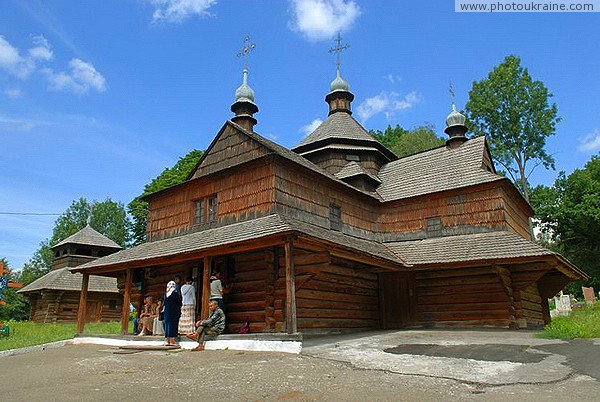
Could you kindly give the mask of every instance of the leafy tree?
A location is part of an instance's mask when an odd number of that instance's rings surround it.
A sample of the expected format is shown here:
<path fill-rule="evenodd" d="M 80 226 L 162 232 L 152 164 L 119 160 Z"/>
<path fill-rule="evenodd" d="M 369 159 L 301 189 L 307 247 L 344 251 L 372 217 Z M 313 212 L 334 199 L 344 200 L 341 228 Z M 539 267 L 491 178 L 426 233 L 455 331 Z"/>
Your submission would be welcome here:
<path fill-rule="evenodd" d="M 541 164 L 546 168 L 554 169 L 554 159 L 545 151 L 546 139 L 555 133 L 556 124 L 561 120 L 557 115 L 557 107 L 555 103 L 549 104 L 549 99 L 553 96 L 541 81 L 533 81 L 527 69 L 521 66 L 519 57 L 511 55 L 489 73 L 487 78 L 473 84 L 466 107 L 466 112 L 471 130 L 477 135 L 487 134 L 492 156 L 506 171 L 529 202 L 528 178 L 532 171 Z M 530 162 L 535 164 L 528 172 L 528 166 Z"/>
<path fill-rule="evenodd" d="M 600 156 L 594 156 L 582 169 L 578 169 L 567 176 L 561 171 L 552 187 L 538 186 L 532 189 L 531 202 L 537 212 L 537 216 L 540 221 L 540 229 L 550 241 L 551 247 L 562 254 L 592 277 L 589 285 L 600 288 Z"/>
<path fill-rule="evenodd" d="M 434 148 L 442 145 L 446 142 L 443 138 L 437 137 L 434 127 L 428 123 L 424 125 L 417 127 L 412 130 L 407 130 L 397 125 L 393 129 L 390 124 L 385 131 L 376 130 L 376 131 L 371 130 L 370 134 L 399 157 L 403 157 Z"/>
<path fill-rule="evenodd" d="M 6 305 L 0 307 L 0 321 L 15 320 L 21 321 L 28 320 L 30 307 L 28 299 L 24 296 L 17 293 L 18 289 L 9 287 L 5 291 L 3 300 L 6 302 Z M 22 283 L 20 276 L 20 272 L 12 272 L 7 275 L 7 279 L 10 281 Z M 9 262 L 3 257 L 0 261 L 4 262 L 6 269 L 9 269 Z"/>
<path fill-rule="evenodd" d="M 142 197 L 158 191 L 184 182 L 197 164 L 203 154 L 203 151 L 197 150 L 193 150 L 186 155 L 180 158 L 174 166 L 170 168 L 165 168 L 162 173 L 145 186 L 142 194 L 137 197 L 128 204 L 128 210 L 133 218 L 132 233 L 134 244 L 138 244 L 144 242 L 146 238 L 146 232 L 148 209 L 148 203 L 142 200 Z"/>
<path fill-rule="evenodd" d="M 123 247 L 127 246 L 131 241 L 131 222 L 127 215 L 124 204 L 113 201 L 109 198 L 102 202 L 96 201 L 88 202 L 84 197 L 73 202 L 61 216 L 56 221 L 51 238 L 41 242 L 39 248 L 33 255 L 31 259 L 24 264 L 21 274 L 21 282 L 26 285 L 50 271 L 53 257 L 51 247 L 82 229 L 89 223 L 96 230 Z"/>

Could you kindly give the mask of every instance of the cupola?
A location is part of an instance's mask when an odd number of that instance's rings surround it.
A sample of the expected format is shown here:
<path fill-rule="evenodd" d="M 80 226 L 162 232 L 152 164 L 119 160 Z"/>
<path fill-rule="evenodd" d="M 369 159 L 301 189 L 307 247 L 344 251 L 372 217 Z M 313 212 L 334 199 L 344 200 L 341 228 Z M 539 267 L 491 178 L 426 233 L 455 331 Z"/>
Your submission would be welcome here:
<path fill-rule="evenodd" d="M 249 44 L 249 38 L 247 35 L 244 40 L 244 46 L 238 54 L 238 57 L 245 57 L 245 65 L 243 71 L 243 81 L 241 86 L 236 89 L 234 102 L 231 107 L 231 111 L 236 115 L 231 120 L 248 130 L 253 132 L 253 127 L 257 124 L 257 120 L 253 116 L 259 110 L 257 105 L 254 102 L 254 91 L 248 84 L 248 75 L 249 71 L 247 65 L 247 55 L 255 48 L 255 44 Z"/>

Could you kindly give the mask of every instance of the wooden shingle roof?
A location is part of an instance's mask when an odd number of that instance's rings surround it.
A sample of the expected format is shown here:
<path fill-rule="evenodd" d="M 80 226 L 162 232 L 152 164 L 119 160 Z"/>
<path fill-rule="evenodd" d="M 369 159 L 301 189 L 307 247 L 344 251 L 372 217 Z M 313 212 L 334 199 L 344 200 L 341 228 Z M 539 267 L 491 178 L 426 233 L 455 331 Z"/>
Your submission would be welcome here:
<path fill-rule="evenodd" d="M 333 138 L 338 139 L 348 139 L 359 140 L 369 142 L 378 142 L 375 138 L 369 134 L 367 130 L 354 119 L 349 113 L 338 112 L 330 115 L 310 134 L 298 143 L 295 148 L 299 148 L 310 144 Z"/>
<path fill-rule="evenodd" d="M 349 114 L 343 112 L 337 112 L 328 116 L 311 134 L 306 137 L 297 145 L 291 150 L 300 154 L 307 154 L 316 150 L 324 149 L 333 144 L 338 147 L 343 147 L 344 150 L 356 151 L 375 150 L 388 161 L 397 159 L 395 154 L 380 143 L 359 123 Z"/>
<path fill-rule="evenodd" d="M 518 259 L 532 259 L 556 256 L 557 254 L 545 248 L 514 233 L 505 231 L 488 232 L 473 234 L 439 237 L 413 241 L 407 241 L 384 243 L 387 247 L 405 261 L 413 265 L 437 264 L 485 260 L 492 262 L 501 263 L 502 260 L 508 261 Z"/>
<path fill-rule="evenodd" d="M 96 231 L 91 226 L 87 225 L 87 226 L 53 246 L 52 249 L 66 244 L 76 244 L 83 245 L 96 246 L 117 249 L 121 249 L 123 248 L 107 237 Z"/>
<path fill-rule="evenodd" d="M 487 150 L 484 137 L 477 137 L 464 143 L 459 147 L 454 149 L 444 146 L 402 158 L 384 165 L 379 172 L 378 176 L 382 183 L 377 189 L 377 193 L 381 196 L 384 201 L 390 201 L 407 198 L 489 182 L 507 179 L 494 173 L 493 168 L 485 163 Z"/>
<path fill-rule="evenodd" d="M 171 238 L 141 244 L 132 248 L 124 250 L 70 269 L 74 272 L 79 272 L 91 268 L 117 265 L 127 263 L 137 263 L 141 265 L 157 258 L 194 253 L 216 247 L 257 239 L 275 234 L 292 233 L 299 233 L 322 240 L 328 241 L 350 249 L 376 257 L 385 259 L 401 265 L 405 265 L 399 257 L 382 246 L 377 241 L 357 238 L 352 236 L 274 214 L 259 218 Z"/>
<path fill-rule="evenodd" d="M 357 162 L 353 161 L 343 167 L 340 171 L 335 174 L 336 177 L 343 180 L 347 178 L 359 176 L 366 176 L 370 179 L 377 183 L 381 183 L 381 180 L 376 176 L 372 174 L 367 171 L 360 165 Z"/>
<path fill-rule="evenodd" d="M 35 291 L 47 290 L 68 291 L 81 291 L 83 275 L 79 273 L 71 273 L 67 267 L 51 271 L 18 291 L 18 293 L 27 293 Z M 116 278 L 91 275 L 89 281 L 89 285 L 88 290 L 92 292 L 101 292 L 118 293 L 117 280 Z"/>

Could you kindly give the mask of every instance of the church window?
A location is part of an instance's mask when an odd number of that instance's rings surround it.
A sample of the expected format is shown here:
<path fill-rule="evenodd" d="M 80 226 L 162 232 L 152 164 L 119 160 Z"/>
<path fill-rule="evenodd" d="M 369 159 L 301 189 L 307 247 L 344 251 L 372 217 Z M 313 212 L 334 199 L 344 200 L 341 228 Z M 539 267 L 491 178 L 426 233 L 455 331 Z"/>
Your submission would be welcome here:
<path fill-rule="evenodd" d="M 428 237 L 440 237 L 442 233 L 442 230 L 441 217 L 433 217 L 427 219 L 427 225 L 426 229 Z"/>
<path fill-rule="evenodd" d="M 342 230 L 341 229 L 341 207 L 337 206 L 338 205 L 331 204 L 330 206 L 329 215 L 330 225 L 330 229 L 338 231 Z"/>
<path fill-rule="evenodd" d="M 360 161 L 360 156 L 355 154 L 349 154 L 347 155 L 346 156 L 346 160 L 351 161 Z"/>
<path fill-rule="evenodd" d="M 217 218 L 217 199 L 216 194 L 212 196 L 208 197 L 198 200 L 194 202 L 194 222 L 199 225 L 204 224 L 212 223 L 216 222 Z"/>

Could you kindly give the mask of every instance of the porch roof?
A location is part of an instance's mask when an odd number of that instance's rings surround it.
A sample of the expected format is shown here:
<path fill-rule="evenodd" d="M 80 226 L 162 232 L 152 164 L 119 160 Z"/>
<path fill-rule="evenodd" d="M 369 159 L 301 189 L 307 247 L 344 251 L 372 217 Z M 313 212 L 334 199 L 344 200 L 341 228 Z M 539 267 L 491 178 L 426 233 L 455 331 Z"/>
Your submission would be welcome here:
<path fill-rule="evenodd" d="M 417 268 L 421 266 L 446 265 L 483 262 L 487 265 L 492 264 L 502 264 L 521 263 L 537 261 L 546 261 L 555 266 L 569 276 L 578 279 L 588 278 L 586 274 L 560 255 L 514 233 L 505 231 L 496 231 L 483 233 L 432 238 L 413 241 L 391 242 L 385 244 L 392 251 L 409 264 L 413 264 Z"/>
<path fill-rule="evenodd" d="M 51 271 L 16 292 L 21 293 L 26 293 L 44 290 L 71 291 L 81 291 L 83 275 L 79 273 L 71 273 L 67 267 Z M 117 280 L 115 278 L 90 275 L 88 290 L 91 292 L 101 292 L 118 293 Z"/>
<path fill-rule="evenodd" d="M 400 267 L 407 266 L 400 258 L 378 242 L 359 238 L 275 214 L 267 216 L 233 224 L 156 241 L 148 242 L 139 245 L 95 260 L 70 269 L 74 272 L 80 272 L 102 268 L 114 267 L 122 264 L 143 266 L 152 264 L 154 260 L 161 258 L 196 254 L 217 247 L 232 245 L 279 234 L 298 234 L 335 244 L 342 247 L 376 259 L 383 260 L 396 264 Z"/>

